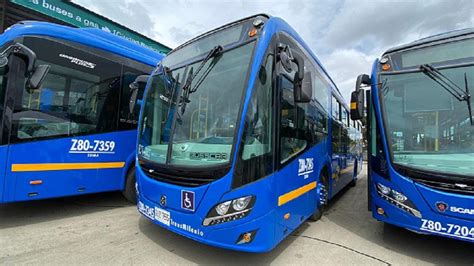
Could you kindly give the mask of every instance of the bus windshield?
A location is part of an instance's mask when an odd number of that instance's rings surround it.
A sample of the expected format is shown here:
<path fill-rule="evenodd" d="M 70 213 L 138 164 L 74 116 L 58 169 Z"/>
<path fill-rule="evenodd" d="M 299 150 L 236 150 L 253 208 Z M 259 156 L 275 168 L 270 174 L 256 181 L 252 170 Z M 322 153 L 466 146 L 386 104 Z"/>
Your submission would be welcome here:
<path fill-rule="evenodd" d="M 175 62 L 173 52 L 164 63 L 161 71 L 151 77 L 150 84 L 145 99 L 139 136 L 139 153 L 140 157 L 152 162 L 163 164 L 167 163 L 187 166 L 225 164 L 229 161 L 243 93 L 255 41 L 225 50 L 219 56 L 212 58 L 202 64 L 204 58 L 188 65 L 182 66 L 176 69 L 169 69 L 165 62 Z M 187 97 L 183 97 L 183 88 L 187 80 L 190 84 L 186 87 L 192 91 Z M 196 74 L 191 83 L 188 77 Z M 201 71 L 197 72 L 201 65 Z"/>
<path fill-rule="evenodd" d="M 394 164 L 433 172 L 474 177 L 474 126 L 471 125 L 467 102 L 458 100 L 436 82 L 420 71 L 398 74 L 382 74 L 380 78 L 386 131 L 390 141 L 390 149 Z M 474 64 L 468 65 L 440 68 L 441 73 L 465 91 L 466 84 L 472 95 L 474 88 Z M 470 97 L 470 103 L 474 106 L 474 98 Z"/>

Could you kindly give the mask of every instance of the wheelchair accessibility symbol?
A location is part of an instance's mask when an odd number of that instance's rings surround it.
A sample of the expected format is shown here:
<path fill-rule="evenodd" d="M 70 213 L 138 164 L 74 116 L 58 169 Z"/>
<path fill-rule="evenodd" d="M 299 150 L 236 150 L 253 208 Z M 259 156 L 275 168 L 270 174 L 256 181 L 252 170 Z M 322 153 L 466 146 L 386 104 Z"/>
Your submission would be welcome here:
<path fill-rule="evenodd" d="M 184 209 L 192 211 L 196 210 L 195 209 L 195 194 L 193 193 L 195 192 L 182 190 L 181 193 L 181 208 Z"/>

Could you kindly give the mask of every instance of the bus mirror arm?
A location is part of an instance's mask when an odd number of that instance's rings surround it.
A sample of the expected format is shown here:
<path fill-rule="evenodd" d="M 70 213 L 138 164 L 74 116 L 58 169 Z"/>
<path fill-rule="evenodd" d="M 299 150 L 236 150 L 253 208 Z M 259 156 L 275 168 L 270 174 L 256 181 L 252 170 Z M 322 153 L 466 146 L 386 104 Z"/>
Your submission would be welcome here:
<path fill-rule="evenodd" d="M 363 119 L 364 115 L 364 96 L 365 92 L 361 88 L 362 84 L 366 85 L 370 85 L 371 81 L 370 77 L 366 74 L 362 74 L 357 77 L 357 78 L 355 90 L 351 93 L 350 114 L 352 120 L 359 120 Z"/>
<path fill-rule="evenodd" d="M 24 45 L 20 43 L 16 43 L 11 45 L 4 50 L 0 54 L 0 67 L 5 67 L 8 63 L 8 58 L 11 53 L 18 57 L 24 59 L 27 65 L 26 74 L 28 78 L 27 83 L 27 91 L 30 92 L 39 88 L 50 69 L 50 65 L 42 65 L 36 66 L 36 61 L 37 57 L 35 53 L 31 49 Z"/>
<path fill-rule="evenodd" d="M 8 64 L 8 58 L 10 54 L 13 54 L 23 59 L 24 59 L 27 64 L 27 72 L 28 74 L 33 73 L 36 60 L 36 54 L 30 49 L 26 46 L 20 43 L 16 43 L 12 45 L 11 45 L 4 50 L 0 53 L 1 63 L 2 67 Z"/>

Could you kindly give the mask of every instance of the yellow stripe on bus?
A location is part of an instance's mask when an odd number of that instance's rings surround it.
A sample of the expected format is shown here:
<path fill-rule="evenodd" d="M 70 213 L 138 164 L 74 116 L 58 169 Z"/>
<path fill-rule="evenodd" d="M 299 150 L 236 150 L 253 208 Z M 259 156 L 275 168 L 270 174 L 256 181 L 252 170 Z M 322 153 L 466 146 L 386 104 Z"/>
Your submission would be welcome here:
<path fill-rule="evenodd" d="M 125 162 L 102 162 L 98 163 L 52 163 L 30 164 L 12 164 L 11 168 L 12 172 L 21 172 L 42 171 L 47 171 L 70 170 L 74 170 L 97 169 L 103 169 L 122 168 L 125 166 Z"/>
<path fill-rule="evenodd" d="M 281 206 L 292 200 L 293 200 L 306 193 L 315 188 L 317 183 L 316 181 L 315 181 L 308 184 L 298 188 L 294 190 L 280 196 L 279 195 L 278 202 L 278 206 Z"/>

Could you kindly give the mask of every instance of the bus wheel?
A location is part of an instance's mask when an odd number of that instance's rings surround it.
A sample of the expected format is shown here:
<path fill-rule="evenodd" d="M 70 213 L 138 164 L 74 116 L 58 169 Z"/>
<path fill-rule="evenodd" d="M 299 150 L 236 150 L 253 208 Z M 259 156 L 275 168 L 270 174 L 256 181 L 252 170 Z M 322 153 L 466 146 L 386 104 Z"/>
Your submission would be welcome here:
<path fill-rule="evenodd" d="M 349 184 L 350 187 L 355 187 L 357 183 L 357 170 L 358 166 L 356 161 L 354 169 L 355 172 L 353 173 L 355 173 L 353 178 L 351 182 Z"/>
<path fill-rule="evenodd" d="M 357 183 L 357 179 L 355 176 L 352 181 L 351 181 L 349 185 L 351 186 L 349 187 L 355 187 Z"/>
<path fill-rule="evenodd" d="M 136 204 L 137 202 L 137 198 L 135 186 L 136 179 L 135 172 L 135 168 L 133 165 L 129 170 L 127 174 L 125 186 L 125 188 L 122 193 L 126 199 L 132 203 Z"/>
<path fill-rule="evenodd" d="M 320 201 L 319 208 L 316 208 L 315 212 L 309 217 L 310 222 L 311 221 L 318 221 L 322 216 L 327 205 L 328 201 L 328 180 L 325 173 L 322 173 L 320 177 L 321 186 L 320 191 Z"/>

